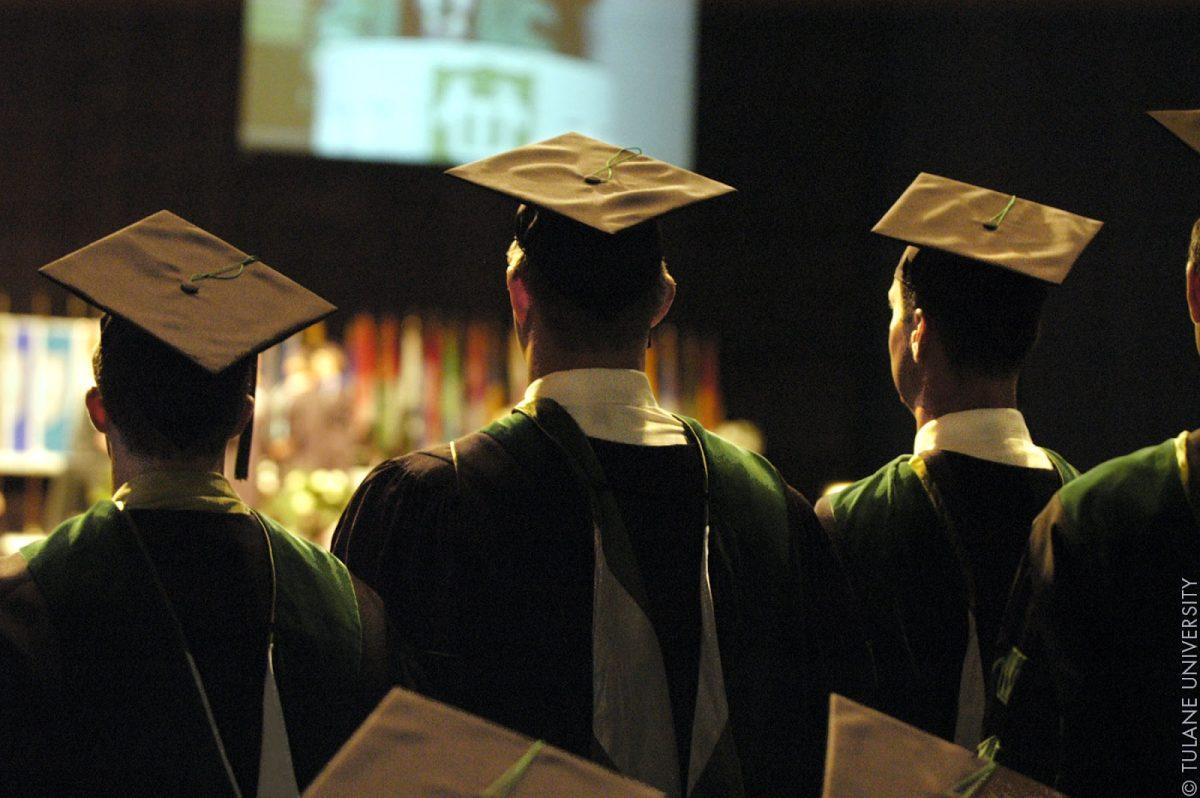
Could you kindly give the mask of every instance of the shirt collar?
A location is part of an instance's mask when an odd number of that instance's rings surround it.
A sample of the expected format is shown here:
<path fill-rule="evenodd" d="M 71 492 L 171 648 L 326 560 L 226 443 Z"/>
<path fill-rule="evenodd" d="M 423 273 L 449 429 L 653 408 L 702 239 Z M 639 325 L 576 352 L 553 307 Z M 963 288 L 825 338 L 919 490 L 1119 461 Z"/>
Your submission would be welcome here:
<path fill-rule="evenodd" d="M 980 408 L 946 414 L 928 422 L 919 429 L 914 440 L 914 455 L 935 450 L 952 451 L 981 459 L 1019 467 L 1048 469 L 1053 467 L 1046 453 L 1034 444 L 1022 414 L 1014 408 Z"/>
<path fill-rule="evenodd" d="M 525 392 L 524 401 L 531 401 L 541 398 L 551 399 L 563 405 L 609 404 L 659 409 L 646 374 L 640 371 L 629 369 L 588 368 L 552 372 L 532 382 Z"/>
<path fill-rule="evenodd" d="M 142 472 L 119 487 L 111 499 L 122 509 L 148 509 L 187 510 L 242 514 L 250 514 L 250 509 L 237 494 L 224 476 L 220 473 L 185 470 L 154 470 Z"/>

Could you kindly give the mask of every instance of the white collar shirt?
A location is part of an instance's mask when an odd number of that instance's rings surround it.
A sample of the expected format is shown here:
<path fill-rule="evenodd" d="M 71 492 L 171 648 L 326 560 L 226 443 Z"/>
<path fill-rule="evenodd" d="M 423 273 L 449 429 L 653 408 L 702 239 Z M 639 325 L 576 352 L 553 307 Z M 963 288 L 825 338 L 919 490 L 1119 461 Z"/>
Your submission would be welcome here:
<path fill-rule="evenodd" d="M 643 372 L 630 369 L 587 368 L 552 372 L 532 382 L 525 391 L 524 400 L 551 399 L 564 408 L 588 437 L 619 443 L 643 446 L 687 445 L 687 438 L 682 423 L 659 405 L 653 394 L 647 377 Z"/>
<path fill-rule="evenodd" d="M 952 451 L 988 461 L 1025 468 L 1050 469 L 1054 467 L 1044 450 L 1034 444 L 1022 414 L 1014 408 L 981 408 L 945 414 L 924 424 L 917 432 L 914 443 L 914 454 L 937 450 Z"/>

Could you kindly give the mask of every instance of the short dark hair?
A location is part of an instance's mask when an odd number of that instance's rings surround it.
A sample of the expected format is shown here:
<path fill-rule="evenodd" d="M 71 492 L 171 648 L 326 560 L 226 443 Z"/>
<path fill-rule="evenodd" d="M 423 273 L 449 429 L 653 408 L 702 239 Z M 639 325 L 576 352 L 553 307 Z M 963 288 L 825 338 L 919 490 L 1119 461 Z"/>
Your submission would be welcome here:
<path fill-rule="evenodd" d="M 1038 338 L 1042 311 L 1048 292 L 1049 284 L 1012 271 L 934 249 L 911 249 L 899 267 L 902 308 L 907 318 L 919 307 L 936 331 L 951 365 L 961 371 L 988 377 L 1008 376 L 1018 371 Z"/>
<path fill-rule="evenodd" d="M 664 262 L 658 225 L 655 221 L 646 222 L 615 234 L 599 231 L 537 206 L 523 205 L 517 210 L 515 238 L 509 252 L 509 264 L 515 266 L 562 345 L 577 349 L 601 349 L 630 344 L 645 338 L 660 301 Z"/>
<path fill-rule="evenodd" d="M 1189 262 L 1193 263 L 1200 268 L 1200 219 L 1197 219 L 1193 225 L 1189 247 Z"/>
<path fill-rule="evenodd" d="M 218 454 L 236 430 L 240 418 L 243 398 L 251 389 L 252 370 L 256 364 L 253 356 L 244 359 L 216 374 L 211 373 L 172 348 L 120 317 L 108 316 L 102 322 L 101 340 L 93 358 L 93 371 L 107 414 L 132 453 L 162 459 L 190 458 Z"/>

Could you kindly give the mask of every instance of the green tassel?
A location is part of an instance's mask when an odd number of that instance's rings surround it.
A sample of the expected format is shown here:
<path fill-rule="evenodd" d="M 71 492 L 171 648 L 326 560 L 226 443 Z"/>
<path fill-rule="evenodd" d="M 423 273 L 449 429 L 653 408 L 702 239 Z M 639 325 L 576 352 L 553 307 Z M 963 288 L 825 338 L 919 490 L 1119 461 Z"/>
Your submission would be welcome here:
<path fill-rule="evenodd" d="M 1028 661 L 1028 657 L 1016 647 L 1014 646 L 1002 662 L 997 680 L 996 697 L 1003 705 L 1007 706 L 1024 664 Z"/>
<path fill-rule="evenodd" d="M 953 794 L 962 796 L 962 798 L 971 798 L 976 795 L 999 768 L 998 763 L 989 760 L 983 767 L 969 775 L 956 784 L 952 789 Z"/>
<path fill-rule="evenodd" d="M 1004 209 L 983 223 L 983 226 L 990 231 L 996 231 L 1005 219 L 1010 210 L 1013 208 L 1017 199 L 1016 195 L 1012 195 Z"/>
<path fill-rule="evenodd" d="M 188 281 L 181 283 L 181 290 L 189 294 L 196 294 L 200 289 L 195 283 L 207 279 L 214 279 L 229 280 L 239 278 L 244 271 L 246 266 L 258 261 L 257 256 L 250 256 L 239 263 L 215 271 L 192 274 Z"/>
<path fill-rule="evenodd" d="M 604 167 L 598 169 L 584 178 L 585 182 L 594 185 L 607 182 L 612 179 L 614 168 L 618 165 L 641 155 L 643 151 L 638 147 L 622 148 L 609 158 Z"/>
<path fill-rule="evenodd" d="M 1001 748 L 1000 741 L 997 736 L 993 735 L 978 743 L 976 753 L 978 758 L 994 762 Z"/>
<path fill-rule="evenodd" d="M 520 758 L 501 776 L 481 793 L 481 798 L 506 798 L 512 791 L 523 777 L 540 751 L 545 747 L 545 741 L 538 740 L 533 743 Z"/>

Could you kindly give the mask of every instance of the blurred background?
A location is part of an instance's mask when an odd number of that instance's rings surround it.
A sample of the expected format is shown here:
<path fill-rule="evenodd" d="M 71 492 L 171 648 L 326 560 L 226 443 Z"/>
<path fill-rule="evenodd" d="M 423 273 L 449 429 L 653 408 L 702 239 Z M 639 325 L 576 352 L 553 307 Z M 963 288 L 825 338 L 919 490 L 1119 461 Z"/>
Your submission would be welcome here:
<path fill-rule="evenodd" d="M 1182 293 L 1190 223 L 1200 214 L 1200 158 L 1146 116 L 1145 109 L 1200 107 L 1200 13 L 1188 2 L 900 2 L 721 0 L 0 0 L 0 531 L 44 529 L 108 490 L 103 453 L 80 420 L 75 397 L 86 385 L 94 321 L 62 321 L 86 312 L 35 275 L 36 267 L 164 207 L 226 239 L 329 298 L 342 310 L 327 326 L 264 357 L 259 444 L 251 489 L 260 505 L 320 537 L 366 466 L 384 456 L 461 432 L 501 410 L 521 391 L 523 374 L 511 351 L 503 269 L 513 204 L 440 175 L 444 166 L 573 129 L 685 165 L 738 187 L 737 195 L 666 220 L 668 258 L 681 289 L 650 366 L 664 403 L 714 424 L 739 419 L 731 433 L 757 439 L 788 480 L 814 499 L 831 482 L 858 478 L 911 447 L 913 421 L 894 396 L 886 359 L 887 287 L 903 246 L 868 230 L 920 170 L 941 174 L 1104 220 L 1106 226 L 1047 308 L 1043 335 L 1021 382 L 1022 404 L 1035 439 L 1083 467 L 1196 426 L 1200 372 Z"/>

